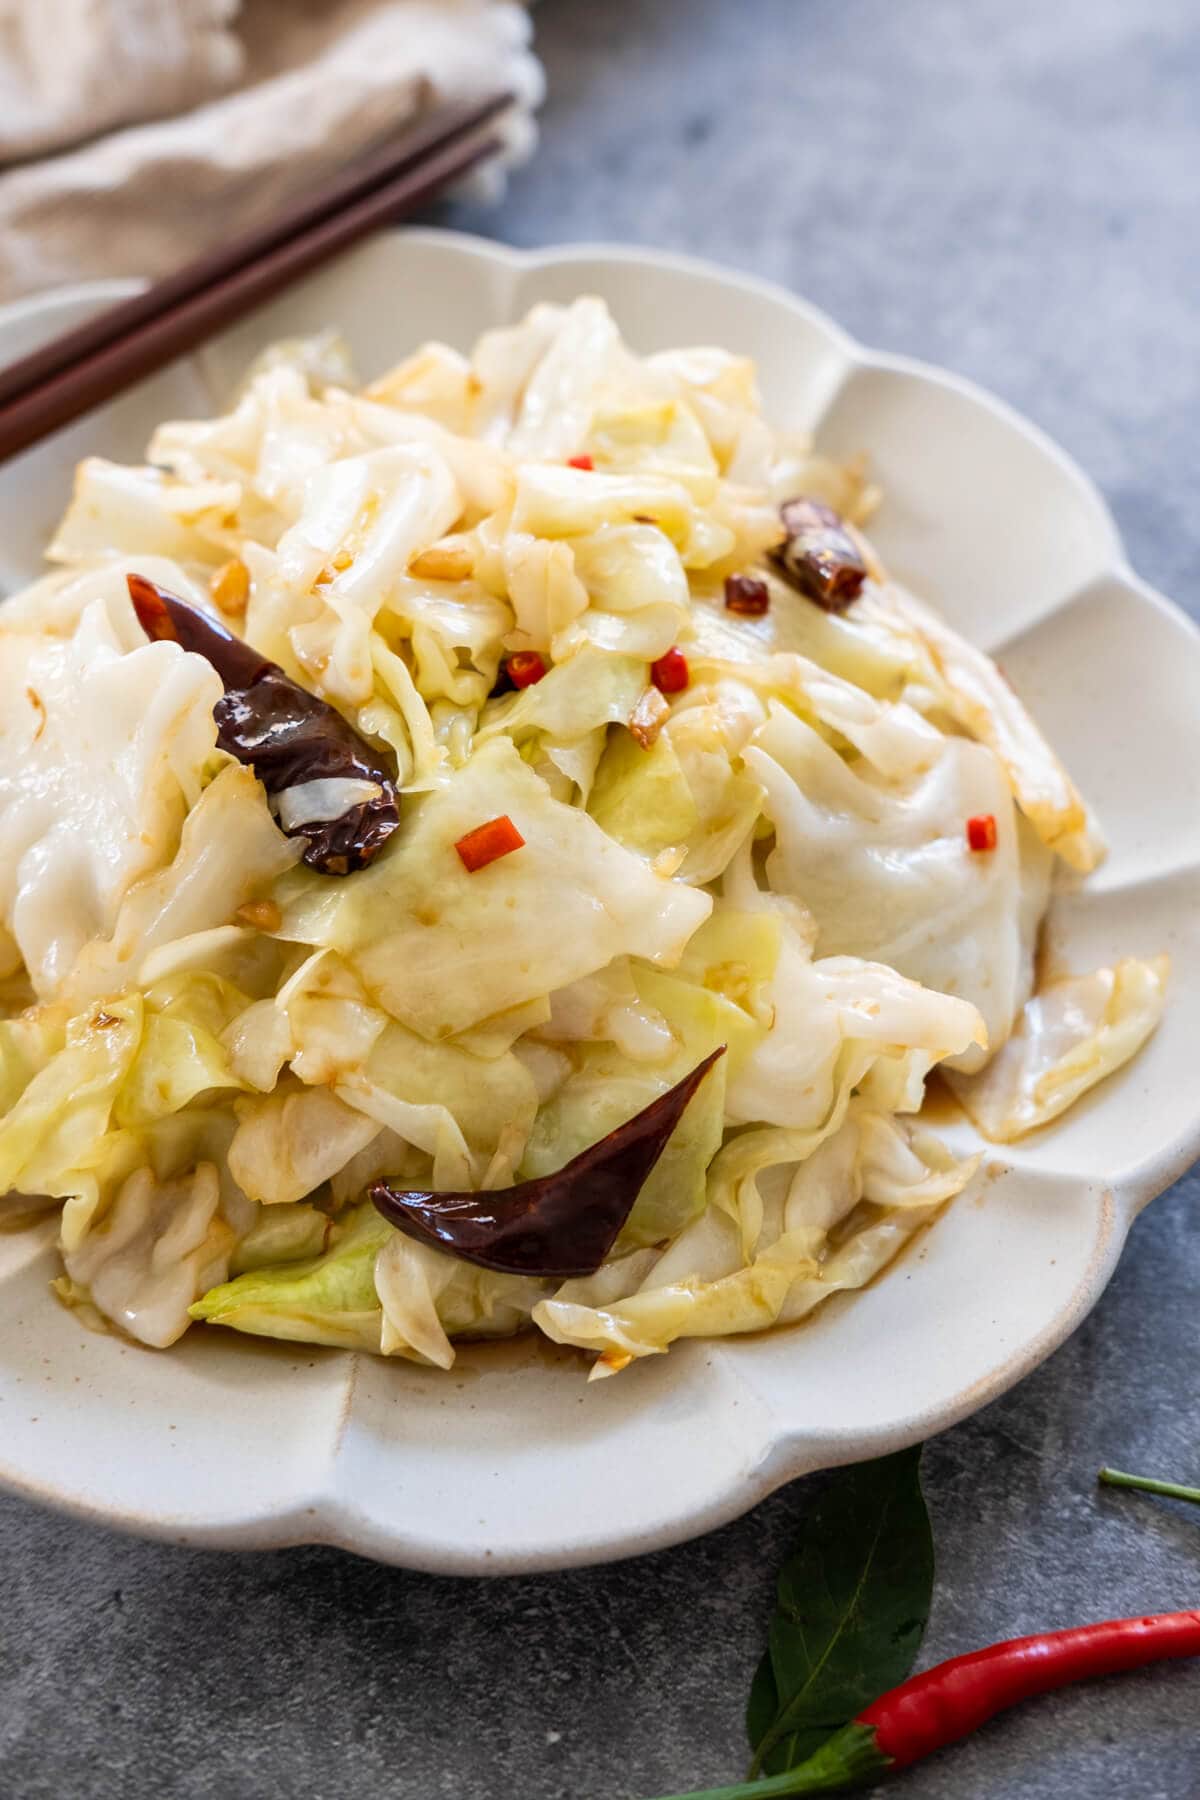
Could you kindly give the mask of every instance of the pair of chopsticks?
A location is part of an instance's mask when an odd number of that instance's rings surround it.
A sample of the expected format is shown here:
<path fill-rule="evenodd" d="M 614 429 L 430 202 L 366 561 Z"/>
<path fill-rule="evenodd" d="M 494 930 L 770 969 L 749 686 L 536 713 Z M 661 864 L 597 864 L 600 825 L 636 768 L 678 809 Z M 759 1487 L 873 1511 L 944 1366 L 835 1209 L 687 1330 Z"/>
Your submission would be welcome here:
<path fill-rule="evenodd" d="M 486 128 L 513 100 L 506 92 L 469 106 L 439 109 L 374 157 L 263 227 L 211 252 L 0 371 L 0 462 L 14 456 L 206 340 L 308 272 L 380 226 L 404 216 L 500 148 L 499 138 Z"/>

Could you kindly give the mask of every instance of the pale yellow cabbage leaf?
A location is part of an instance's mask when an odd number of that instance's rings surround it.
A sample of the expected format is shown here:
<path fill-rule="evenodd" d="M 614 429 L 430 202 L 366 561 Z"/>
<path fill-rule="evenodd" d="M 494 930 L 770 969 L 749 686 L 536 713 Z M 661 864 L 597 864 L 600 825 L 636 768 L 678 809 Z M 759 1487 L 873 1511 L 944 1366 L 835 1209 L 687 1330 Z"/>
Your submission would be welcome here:
<path fill-rule="evenodd" d="M 1085 975 L 1050 982 L 1028 1001 L 1009 1041 L 982 1073 L 968 1077 L 947 1071 L 947 1078 L 978 1129 L 993 1142 L 1010 1142 L 1055 1119 L 1087 1091 L 1128 1062 L 1149 1038 L 1162 1016 L 1169 965 L 1166 955 L 1146 960 L 1128 958 Z"/>

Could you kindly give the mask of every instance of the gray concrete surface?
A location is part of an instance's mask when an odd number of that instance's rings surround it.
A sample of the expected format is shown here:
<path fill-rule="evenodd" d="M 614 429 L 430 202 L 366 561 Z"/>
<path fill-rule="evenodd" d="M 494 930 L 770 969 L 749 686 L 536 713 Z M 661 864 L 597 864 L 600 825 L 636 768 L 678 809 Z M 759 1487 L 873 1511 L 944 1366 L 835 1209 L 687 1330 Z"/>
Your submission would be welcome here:
<path fill-rule="evenodd" d="M 537 22 L 552 85 L 542 152 L 499 212 L 452 211 L 454 221 L 522 244 L 599 236 L 684 247 L 794 284 L 869 341 L 942 361 L 994 387 L 1074 450 L 1110 495 L 1139 569 L 1194 609 L 1200 599 L 1200 529 L 1195 508 L 1200 267 L 1200 16 L 1191 0 L 643 0 L 544 0 Z M 797 1484 L 706 1541 L 619 1567 L 497 1584 L 408 1576 L 320 1548 L 241 1558 L 146 1545 L 0 1500 L 0 1794 L 7 1800 L 210 1800 L 437 1800 L 626 1800 L 734 1777 L 742 1764 L 741 1703 L 763 1637 L 775 1572 L 801 1526 L 810 1484 Z M 1111 1290 L 1077 1336 L 1018 1390 L 930 1446 L 927 1467 L 941 1567 L 927 1654 L 936 1658 L 1007 1633 L 1104 1615 L 1194 1604 L 1200 1593 L 1200 1515 L 1168 1504 L 1095 1492 L 1101 1460 L 1200 1479 L 1200 1253 L 1195 1172 L 1140 1222 Z M 1104 1792 L 1146 1800 L 1194 1800 L 1200 1793 L 1200 1666 L 1176 1666 L 1061 1695 L 1031 1707 L 911 1775 L 894 1791 L 927 1800 L 1080 1800 Z"/>

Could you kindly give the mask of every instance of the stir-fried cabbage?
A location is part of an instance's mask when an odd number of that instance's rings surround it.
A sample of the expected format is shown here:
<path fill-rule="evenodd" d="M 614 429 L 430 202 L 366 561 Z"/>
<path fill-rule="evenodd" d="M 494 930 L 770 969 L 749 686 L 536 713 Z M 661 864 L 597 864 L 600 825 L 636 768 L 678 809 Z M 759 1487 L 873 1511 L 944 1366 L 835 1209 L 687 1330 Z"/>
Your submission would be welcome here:
<path fill-rule="evenodd" d="M 708 347 L 636 356 L 601 302 L 585 298 L 484 335 L 471 352 L 428 344 L 359 390 L 336 338 L 284 344 L 259 359 L 227 414 L 161 426 L 141 467 L 88 458 L 49 553 L 57 568 L 0 612 L 0 1196 L 7 1210 L 62 1203 L 63 1301 L 149 1345 L 170 1345 L 193 1321 L 451 1366 L 455 1341 L 532 1327 L 597 1355 L 601 1375 L 689 1336 L 720 1336 L 798 1321 L 831 1293 L 862 1287 L 973 1178 L 979 1155 L 953 1156 L 920 1122 L 926 1076 L 941 1064 L 985 1137 L 1004 1141 L 1045 1123 L 1137 1051 L 1161 1015 L 1166 960 L 1130 961 L 1036 989 L 1035 951 L 1056 861 L 1090 869 L 1100 842 L 1078 792 L 993 663 L 886 577 L 865 541 L 863 591 L 839 611 L 815 605 L 774 563 L 787 500 L 821 500 L 860 529 L 878 500 L 860 464 L 834 465 L 765 420 L 748 360 Z M 368 864 L 343 877 L 300 864 L 299 826 L 340 821 L 381 790 L 335 760 L 273 790 L 217 743 L 222 679 L 201 655 L 146 638 L 126 590 L 132 573 L 213 614 L 294 682 L 340 713 L 400 794 L 400 825 Z M 405 1234 L 369 1202 L 368 1192 L 481 1196 L 544 1185 L 723 1051 L 664 1136 L 599 1268 L 565 1280 L 534 1253 L 518 1274 Z M 586 1209 L 586 1182 L 558 1197 Z M 254 684 L 237 701 L 253 725 Z"/>

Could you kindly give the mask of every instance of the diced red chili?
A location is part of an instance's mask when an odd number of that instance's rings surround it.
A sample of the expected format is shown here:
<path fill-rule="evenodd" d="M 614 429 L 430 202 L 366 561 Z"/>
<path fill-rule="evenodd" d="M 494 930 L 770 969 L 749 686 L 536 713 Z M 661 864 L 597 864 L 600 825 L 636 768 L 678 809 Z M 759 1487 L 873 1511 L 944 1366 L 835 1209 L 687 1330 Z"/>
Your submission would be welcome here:
<path fill-rule="evenodd" d="M 509 678 L 515 688 L 522 689 L 541 681 L 547 673 L 547 668 L 540 654 L 531 651 L 514 653 L 507 658 L 505 665 Z"/>
<path fill-rule="evenodd" d="M 594 460 L 590 454 L 584 453 L 568 458 L 568 466 L 574 468 L 590 472 L 594 470 Z"/>
<path fill-rule="evenodd" d="M 690 675 L 686 658 L 677 646 L 673 647 L 651 664 L 651 679 L 660 692 L 667 694 L 683 691 L 689 685 Z"/>
<path fill-rule="evenodd" d="M 724 587 L 725 609 L 742 616 L 762 616 L 769 610 L 770 600 L 769 590 L 766 582 L 758 578 L 737 574 L 726 576 Z"/>
<path fill-rule="evenodd" d="M 522 847 L 526 842 L 508 815 L 502 815 L 479 826 L 456 842 L 455 848 L 468 873 L 474 873 L 500 858 Z"/>
<path fill-rule="evenodd" d="M 997 847 L 997 827 L 995 815 L 977 815 L 968 819 L 966 827 L 967 842 L 972 852 L 991 852 Z"/>

